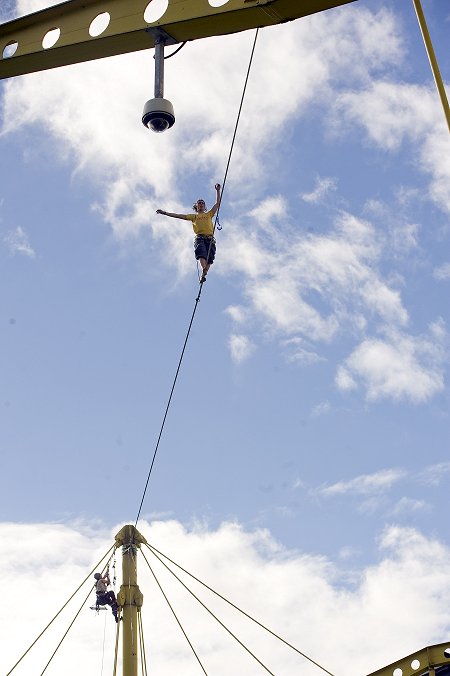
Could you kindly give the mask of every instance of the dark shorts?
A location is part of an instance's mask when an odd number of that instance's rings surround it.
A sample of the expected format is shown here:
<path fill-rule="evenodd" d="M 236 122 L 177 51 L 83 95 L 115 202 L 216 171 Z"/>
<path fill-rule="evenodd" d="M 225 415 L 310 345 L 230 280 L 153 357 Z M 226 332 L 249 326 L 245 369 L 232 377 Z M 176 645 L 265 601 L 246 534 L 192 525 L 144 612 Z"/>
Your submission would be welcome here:
<path fill-rule="evenodd" d="M 202 235 L 196 235 L 194 242 L 194 247 L 195 255 L 196 259 L 202 258 L 207 259 L 208 264 L 212 264 L 214 260 L 216 251 L 216 245 L 214 237 Z"/>
<path fill-rule="evenodd" d="M 99 593 L 97 593 L 97 604 L 100 605 L 109 605 L 113 607 L 117 605 L 117 603 L 114 592 L 110 591 L 109 592 Z"/>

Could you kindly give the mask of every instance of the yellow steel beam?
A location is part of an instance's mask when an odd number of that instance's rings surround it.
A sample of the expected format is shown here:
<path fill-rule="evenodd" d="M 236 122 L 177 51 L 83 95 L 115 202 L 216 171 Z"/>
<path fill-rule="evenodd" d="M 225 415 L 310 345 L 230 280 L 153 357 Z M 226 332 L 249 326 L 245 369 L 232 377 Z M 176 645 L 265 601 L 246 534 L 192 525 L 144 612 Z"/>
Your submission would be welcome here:
<path fill-rule="evenodd" d="M 370 674 L 367 676 L 396 676 L 401 674 L 403 676 L 431 676 L 434 672 L 436 668 L 450 664 L 450 641 L 448 642 L 429 646 L 400 660 Z"/>
<path fill-rule="evenodd" d="M 219 7 L 212 7 L 207 0 L 120 0 L 69 0 L 49 8 L 0 25 L 0 79 L 57 67 L 154 47 L 156 29 L 163 29 L 168 36 L 168 45 L 212 36 L 234 33 L 253 28 L 278 24 L 355 1 L 351 0 L 229 0 Z M 92 22 L 99 14 L 108 13 L 110 18 L 109 24 L 99 36 L 91 37 L 89 30 Z M 53 29 L 60 29 L 59 38 L 53 46 L 44 48 L 43 43 L 44 36 Z M 149 11 L 155 12 L 153 16 L 147 16 Z M 151 22 L 144 20 L 144 13 Z"/>
<path fill-rule="evenodd" d="M 449 131 L 450 131 L 450 109 L 444 86 L 432 42 L 428 29 L 423 11 L 420 0 L 413 0 L 413 2 L 427 53 L 443 109 Z"/>

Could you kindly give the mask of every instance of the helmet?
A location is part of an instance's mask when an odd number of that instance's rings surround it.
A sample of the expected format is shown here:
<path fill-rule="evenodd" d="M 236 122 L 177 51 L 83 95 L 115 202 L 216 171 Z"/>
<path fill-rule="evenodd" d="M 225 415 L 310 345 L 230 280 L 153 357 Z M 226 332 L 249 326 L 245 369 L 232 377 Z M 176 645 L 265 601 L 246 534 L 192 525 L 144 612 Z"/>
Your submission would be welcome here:
<path fill-rule="evenodd" d="M 102 577 L 100 573 L 95 573 L 94 576 L 95 579 L 98 580 L 102 578 L 100 577 Z"/>

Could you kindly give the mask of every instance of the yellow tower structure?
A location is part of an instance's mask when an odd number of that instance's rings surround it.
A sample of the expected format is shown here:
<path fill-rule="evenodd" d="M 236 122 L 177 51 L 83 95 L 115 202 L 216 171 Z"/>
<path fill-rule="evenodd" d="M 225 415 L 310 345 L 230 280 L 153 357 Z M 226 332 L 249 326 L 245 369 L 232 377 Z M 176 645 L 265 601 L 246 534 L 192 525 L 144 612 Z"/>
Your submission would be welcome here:
<path fill-rule="evenodd" d="M 143 595 L 139 588 L 137 580 L 137 554 L 141 544 L 146 544 L 146 540 L 133 525 L 125 525 L 115 536 L 116 548 L 122 547 L 122 584 L 117 597 L 117 601 L 122 610 L 123 628 L 122 640 L 123 654 L 123 676 L 138 676 L 138 659 L 139 637 L 138 615 L 141 611 L 143 603 Z"/>

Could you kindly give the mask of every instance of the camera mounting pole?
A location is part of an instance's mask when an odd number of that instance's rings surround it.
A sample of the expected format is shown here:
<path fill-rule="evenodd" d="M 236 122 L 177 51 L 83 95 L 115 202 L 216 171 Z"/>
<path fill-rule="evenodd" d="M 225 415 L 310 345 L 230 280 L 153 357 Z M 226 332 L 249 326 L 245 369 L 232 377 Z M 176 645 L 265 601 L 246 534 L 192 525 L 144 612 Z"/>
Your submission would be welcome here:
<path fill-rule="evenodd" d="M 163 35 L 159 34 L 155 41 L 155 53 L 154 57 L 155 61 L 155 75 L 154 94 L 155 98 L 163 98 L 164 92 L 164 49 L 166 41 Z"/>

